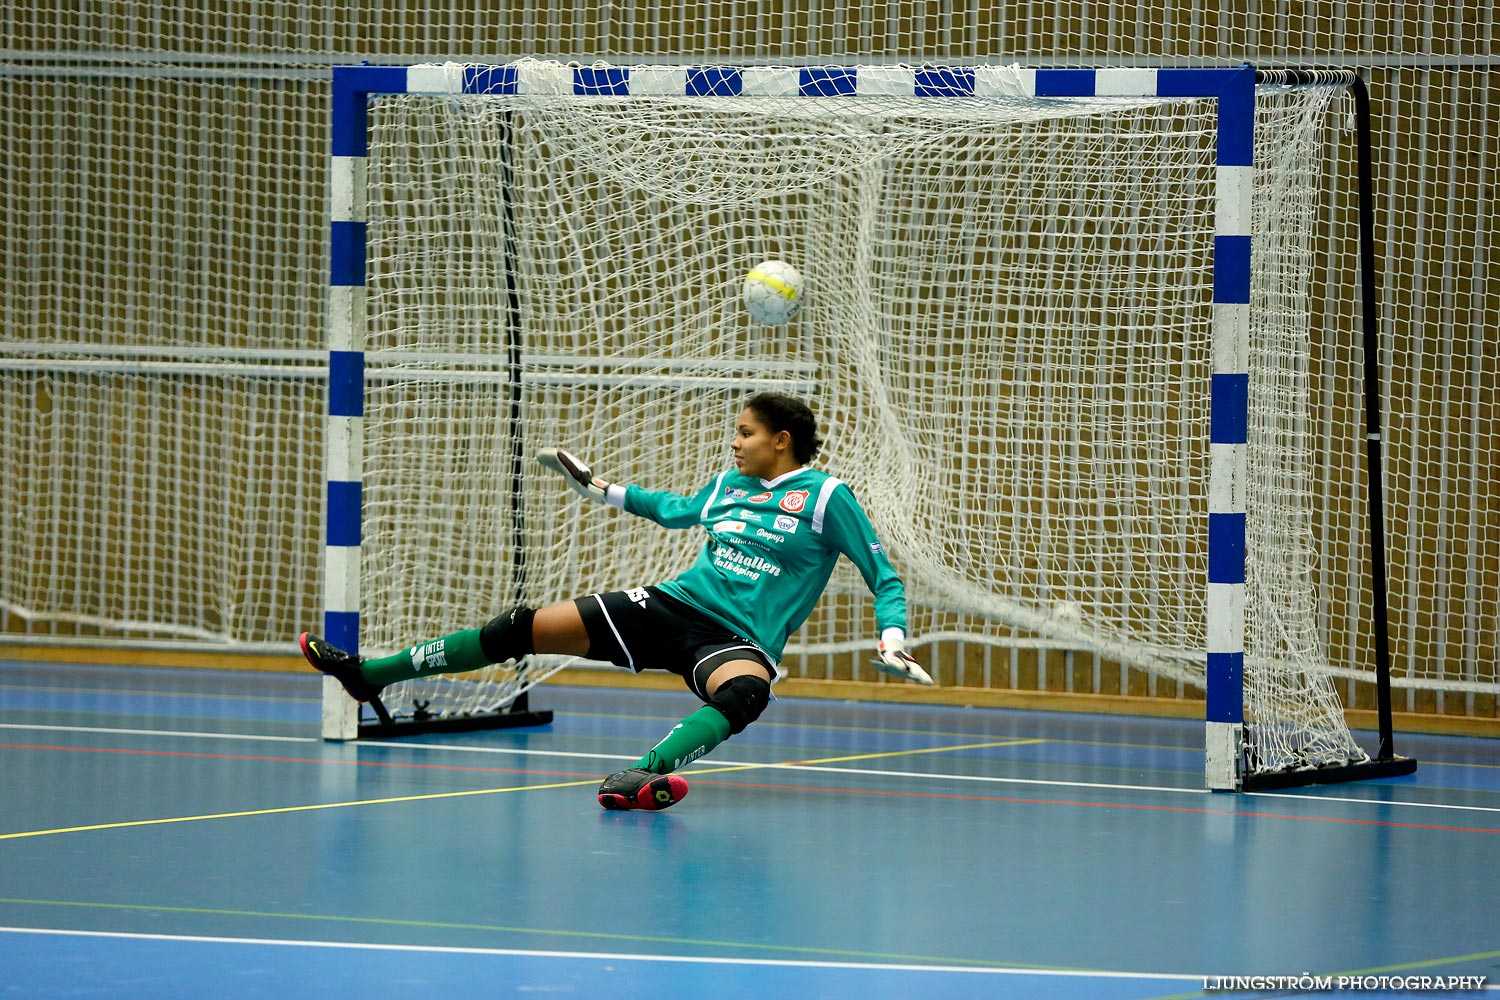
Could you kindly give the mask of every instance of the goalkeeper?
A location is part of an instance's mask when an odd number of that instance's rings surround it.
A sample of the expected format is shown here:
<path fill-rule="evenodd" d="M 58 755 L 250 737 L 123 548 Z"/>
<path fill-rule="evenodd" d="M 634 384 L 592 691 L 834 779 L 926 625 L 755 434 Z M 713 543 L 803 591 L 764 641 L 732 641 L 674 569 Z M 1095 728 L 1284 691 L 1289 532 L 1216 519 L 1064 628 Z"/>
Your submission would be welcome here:
<path fill-rule="evenodd" d="M 801 399 L 767 392 L 750 398 L 737 420 L 732 442 L 735 468 L 723 470 L 691 497 L 608 483 L 567 451 L 547 448 L 537 456 L 541 464 L 562 475 L 576 492 L 671 528 L 703 528 L 707 537 L 695 563 L 682 575 L 660 584 L 591 595 L 536 610 L 518 606 L 480 627 L 415 645 L 394 655 L 362 660 L 304 632 L 300 647 L 315 668 L 338 679 L 353 698 L 366 702 L 386 685 L 434 673 L 469 671 L 536 653 L 578 655 L 638 671 L 651 666 L 679 674 L 706 706 L 686 717 L 633 766 L 605 778 L 597 794 L 605 809 L 664 809 L 683 798 L 687 781 L 673 773 L 754 722 L 767 707 L 784 644 L 814 608 L 841 554 L 856 564 L 872 594 L 880 635 L 878 668 L 925 685 L 933 681 L 905 650 L 905 592 L 866 515 L 845 483 L 807 466 L 821 446 L 813 413 Z"/>

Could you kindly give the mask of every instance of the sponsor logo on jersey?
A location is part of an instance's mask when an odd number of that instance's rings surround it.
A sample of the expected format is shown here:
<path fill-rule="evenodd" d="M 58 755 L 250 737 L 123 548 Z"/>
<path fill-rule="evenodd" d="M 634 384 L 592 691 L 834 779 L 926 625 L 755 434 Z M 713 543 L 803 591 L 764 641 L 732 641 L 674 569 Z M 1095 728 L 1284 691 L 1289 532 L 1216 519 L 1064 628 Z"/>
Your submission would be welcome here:
<path fill-rule="evenodd" d="M 759 538 L 765 539 L 777 545 L 784 543 L 785 536 L 769 531 L 763 528 L 756 528 L 755 535 Z"/>
<path fill-rule="evenodd" d="M 803 490 L 794 490 L 786 493 L 778 505 L 784 510 L 790 513 L 796 513 L 803 510 L 811 491 Z"/>
<path fill-rule="evenodd" d="M 796 518 L 786 515 L 776 515 L 774 523 L 774 527 L 778 530 L 794 534 L 798 526 L 798 522 Z"/>
<path fill-rule="evenodd" d="M 649 598 L 649 593 L 645 587 L 636 587 L 625 591 L 626 596 L 633 602 L 642 607 L 645 606 Z"/>
<path fill-rule="evenodd" d="M 712 552 L 712 562 L 718 568 L 754 581 L 760 579 L 765 573 L 775 577 L 780 577 L 782 570 L 780 566 L 757 555 L 743 553 L 721 544 L 715 546 Z"/>
<path fill-rule="evenodd" d="M 742 520 L 731 520 L 727 519 L 718 521 L 713 524 L 713 530 L 718 533 L 731 533 L 736 534 L 745 532 L 746 526 L 746 522 Z"/>
<path fill-rule="evenodd" d="M 732 500 L 744 499 L 748 495 L 748 491 L 737 488 L 729 487 L 724 489 L 724 495 Z"/>
<path fill-rule="evenodd" d="M 870 543 L 870 548 L 871 552 L 878 555 L 883 553 L 883 548 L 880 542 Z"/>
<path fill-rule="evenodd" d="M 772 493 L 768 491 L 749 497 L 747 502 L 754 503 L 762 503 L 770 501 L 774 497 Z"/>

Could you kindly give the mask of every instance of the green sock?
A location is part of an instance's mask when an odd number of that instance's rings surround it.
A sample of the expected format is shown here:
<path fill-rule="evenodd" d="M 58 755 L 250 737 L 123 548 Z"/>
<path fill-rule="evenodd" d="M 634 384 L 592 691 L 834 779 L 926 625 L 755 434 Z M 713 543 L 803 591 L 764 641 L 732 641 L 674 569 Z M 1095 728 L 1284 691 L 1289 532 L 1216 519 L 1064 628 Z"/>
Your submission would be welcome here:
<path fill-rule="evenodd" d="M 730 736 L 730 726 L 723 714 L 714 708 L 706 706 L 681 721 L 651 750 L 634 765 L 658 774 L 669 773 L 706 754 Z"/>
<path fill-rule="evenodd" d="M 490 661 L 483 652 L 480 641 L 481 629 L 463 630 L 432 641 L 417 644 L 390 656 L 367 659 L 361 665 L 360 671 L 364 678 L 372 683 L 384 686 L 424 675 L 470 671 L 489 665 Z"/>

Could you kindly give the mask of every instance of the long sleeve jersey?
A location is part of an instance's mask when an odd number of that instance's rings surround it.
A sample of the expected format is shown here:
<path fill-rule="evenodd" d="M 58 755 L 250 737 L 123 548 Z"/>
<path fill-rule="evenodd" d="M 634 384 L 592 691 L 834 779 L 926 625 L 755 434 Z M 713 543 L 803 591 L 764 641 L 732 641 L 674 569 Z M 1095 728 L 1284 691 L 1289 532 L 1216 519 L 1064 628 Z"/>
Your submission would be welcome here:
<path fill-rule="evenodd" d="M 658 586 L 663 592 L 701 611 L 754 642 L 778 661 L 791 634 L 806 620 L 827 585 L 840 553 L 853 561 L 871 592 L 879 628 L 906 627 L 905 591 L 865 513 L 848 486 L 826 473 L 804 467 L 770 481 L 745 476 L 733 469 L 725 470 L 691 497 L 629 485 L 626 490 L 623 509 L 669 528 L 705 528 L 708 537 L 694 564 L 683 574 Z"/>

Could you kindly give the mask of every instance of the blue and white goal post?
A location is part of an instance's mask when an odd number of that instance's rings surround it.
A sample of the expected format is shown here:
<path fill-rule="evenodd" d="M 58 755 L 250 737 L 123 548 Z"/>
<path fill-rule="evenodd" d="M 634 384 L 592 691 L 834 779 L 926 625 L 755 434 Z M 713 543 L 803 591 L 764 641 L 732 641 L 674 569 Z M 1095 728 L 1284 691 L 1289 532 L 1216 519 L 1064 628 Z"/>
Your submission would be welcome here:
<path fill-rule="evenodd" d="M 1019 69 L 1015 67 L 776 67 L 586 66 L 526 60 L 503 66 L 444 65 L 339 67 L 333 71 L 330 303 L 324 631 L 330 642 L 352 651 L 359 650 L 362 441 L 365 342 L 367 109 L 371 98 L 393 94 L 575 96 L 586 99 L 658 96 L 865 98 L 875 96 L 1044 100 L 1108 96 L 1207 99 L 1217 102 L 1217 121 L 1212 268 L 1212 348 L 1207 522 L 1205 751 L 1208 788 L 1240 789 L 1246 769 L 1245 703 L 1247 434 L 1250 374 L 1252 201 L 1255 165 L 1256 71 L 1250 66 L 1186 69 Z M 330 738 L 354 738 L 358 709 L 334 682 L 325 685 L 324 734 Z"/>

